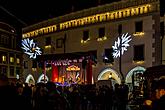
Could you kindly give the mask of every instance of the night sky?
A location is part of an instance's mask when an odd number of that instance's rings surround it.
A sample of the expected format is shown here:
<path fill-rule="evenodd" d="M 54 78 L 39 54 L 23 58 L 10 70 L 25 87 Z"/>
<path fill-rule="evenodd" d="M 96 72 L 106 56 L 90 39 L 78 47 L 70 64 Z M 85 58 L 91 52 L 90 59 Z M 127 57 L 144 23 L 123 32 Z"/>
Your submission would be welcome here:
<path fill-rule="evenodd" d="M 116 1 L 121 1 L 119 0 L 0 0 L 1 1 L 0 6 L 1 4 L 1 8 L 3 7 L 3 11 L 5 9 L 12 14 L 25 23 L 22 24 L 24 24 L 29 25 L 51 18 L 59 16 L 70 13 L 70 12 L 92 7 L 108 3 Z M 2 13 L 2 9 L 1 9 L 0 10 L 1 14 Z"/>
<path fill-rule="evenodd" d="M 11 17 L 15 19 L 20 23 L 21 23 L 22 27 L 24 27 L 35 23 L 40 22 L 47 19 L 59 16 L 70 13 L 70 12 L 75 11 L 81 10 L 87 8 L 109 3 L 116 1 L 121 1 L 119 0 L 0 0 L 0 21 L 5 20 L 12 21 L 7 19 L 9 17 Z M 163 5 L 160 7 L 164 7 Z M 162 2 L 161 4 L 163 4 Z M 7 11 L 4 11 L 5 10 Z M 7 13 L 8 12 L 10 13 Z"/>

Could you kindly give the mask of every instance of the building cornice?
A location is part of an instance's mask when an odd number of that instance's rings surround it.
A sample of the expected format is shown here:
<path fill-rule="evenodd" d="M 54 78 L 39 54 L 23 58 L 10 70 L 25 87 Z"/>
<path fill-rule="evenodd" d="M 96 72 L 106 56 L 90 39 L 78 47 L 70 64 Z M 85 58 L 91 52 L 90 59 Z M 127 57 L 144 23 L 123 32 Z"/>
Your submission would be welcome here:
<path fill-rule="evenodd" d="M 1 47 L 0 48 L 0 52 L 10 52 L 8 53 L 12 52 L 13 53 L 14 52 L 22 54 L 24 52 L 16 50 L 7 48 Z"/>
<path fill-rule="evenodd" d="M 153 12 L 159 12 L 159 0 L 126 0 L 124 1 L 116 2 L 109 4 L 104 5 L 95 7 L 88 9 L 86 9 L 68 14 L 62 16 L 56 17 L 58 18 L 49 19 L 39 23 L 23 28 L 23 34 L 22 38 L 33 37 L 45 34 L 54 32 L 60 30 L 64 30 L 73 27 L 81 26 L 89 24 L 92 24 L 100 22 L 112 20 L 122 18 L 138 15 L 140 15 Z M 143 12 L 140 11 L 143 10 Z"/>

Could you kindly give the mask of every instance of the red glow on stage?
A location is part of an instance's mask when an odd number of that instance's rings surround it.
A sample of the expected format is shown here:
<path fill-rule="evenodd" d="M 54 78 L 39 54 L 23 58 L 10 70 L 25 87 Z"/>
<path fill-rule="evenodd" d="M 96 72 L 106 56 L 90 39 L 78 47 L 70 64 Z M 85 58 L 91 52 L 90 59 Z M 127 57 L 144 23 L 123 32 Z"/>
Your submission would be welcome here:
<path fill-rule="evenodd" d="M 88 84 L 92 84 L 92 62 L 89 58 L 87 65 L 87 69 L 86 67 L 87 71 L 87 82 Z"/>
<path fill-rule="evenodd" d="M 52 65 L 52 80 L 53 82 L 57 82 L 58 80 L 58 67 L 54 65 Z"/>

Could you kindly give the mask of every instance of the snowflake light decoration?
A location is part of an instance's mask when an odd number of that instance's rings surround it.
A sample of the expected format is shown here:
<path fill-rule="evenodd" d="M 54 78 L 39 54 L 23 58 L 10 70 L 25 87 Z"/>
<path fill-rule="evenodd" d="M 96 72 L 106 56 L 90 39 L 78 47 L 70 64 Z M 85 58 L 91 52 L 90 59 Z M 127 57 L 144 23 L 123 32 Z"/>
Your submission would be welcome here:
<path fill-rule="evenodd" d="M 118 38 L 117 42 L 116 40 L 114 46 L 112 46 L 113 50 L 113 57 L 115 58 L 120 57 L 120 51 L 122 56 L 125 50 L 126 51 L 127 51 L 127 47 L 131 45 L 127 44 L 132 40 L 131 37 L 131 35 L 128 35 L 128 33 L 124 34 L 122 34 L 121 39 L 119 36 Z"/>
<path fill-rule="evenodd" d="M 23 39 L 22 42 L 22 47 L 21 48 L 26 52 L 23 52 L 30 56 L 30 58 L 31 58 L 35 59 L 37 55 L 41 55 L 42 52 L 41 51 L 39 47 L 37 46 L 36 45 L 33 41 L 33 38 L 31 41 L 28 37 L 27 39 Z"/>

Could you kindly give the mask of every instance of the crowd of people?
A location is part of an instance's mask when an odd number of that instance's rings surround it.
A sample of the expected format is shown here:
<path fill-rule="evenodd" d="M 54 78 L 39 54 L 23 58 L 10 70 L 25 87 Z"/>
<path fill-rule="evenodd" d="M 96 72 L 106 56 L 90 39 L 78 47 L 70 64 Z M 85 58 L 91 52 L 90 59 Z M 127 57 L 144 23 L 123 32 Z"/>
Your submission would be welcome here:
<path fill-rule="evenodd" d="M 1 108 L 4 108 L 4 110 L 8 109 L 25 110 L 78 110 L 125 110 L 127 109 L 128 99 L 128 86 L 124 84 L 118 85 L 120 84 L 115 84 L 115 86 L 110 87 L 105 85 L 101 86 L 98 87 L 97 85 L 93 84 L 79 85 L 75 84 L 68 86 L 57 86 L 54 82 L 40 83 L 39 83 L 35 85 L 28 85 L 27 83 L 21 84 L 23 83 L 15 83 L 17 84 L 11 83 L 9 85 L 7 77 L 1 75 L 0 80 L 0 100 L 1 100 L 0 104 Z"/>

